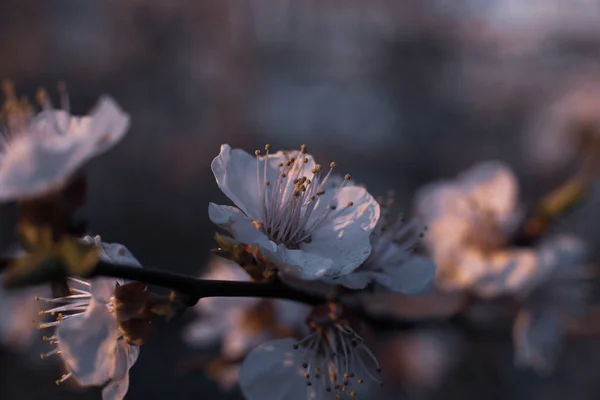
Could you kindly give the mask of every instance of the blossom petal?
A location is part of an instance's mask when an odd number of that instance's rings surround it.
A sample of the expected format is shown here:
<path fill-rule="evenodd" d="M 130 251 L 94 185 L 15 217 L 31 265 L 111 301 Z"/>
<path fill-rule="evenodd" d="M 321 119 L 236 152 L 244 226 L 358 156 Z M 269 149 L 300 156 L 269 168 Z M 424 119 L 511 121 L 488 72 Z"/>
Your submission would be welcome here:
<path fill-rule="evenodd" d="M 376 280 L 376 276 L 381 275 L 383 276 L 379 276 L 380 282 L 390 279 L 386 275 L 381 272 L 378 272 L 370 270 L 363 270 L 359 269 L 348 274 L 339 277 L 334 279 L 327 279 L 326 281 L 332 284 L 338 284 L 354 290 L 363 289 Z"/>
<path fill-rule="evenodd" d="M 30 344 L 32 339 L 37 336 L 39 332 L 31 322 L 34 319 L 38 317 L 40 308 L 40 303 L 35 300 L 35 296 L 47 297 L 51 295 L 49 287 L 46 285 L 24 288 L 18 291 L 8 291 L 0 286 L 0 343 L 6 344 L 9 348 L 16 349 L 21 349 Z M 0 283 L 2 279 L 2 274 L 0 274 Z"/>
<path fill-rule="evenodd" d="M 324 277 L 333 278 L 347 274 L 359 267 L 368 257 L 371 252 L 371 246 L 369 238 L 370 233 L 358 224 L 351 221 L 348 221 L 334 225 L 325 225 L 313 233 L 311 242 L 301 244 L 299 249 L 287 249 L 284 245 L 260 247 L 264 254 L 275 262 L 282 271 L 294 277 L 307 280 L 319 279 Z"/>
<path fill-rule="evenodd" d="M 140 263 L 133 255 L 126 246 L 118 243 L 111 243 L 101 242 L 101 258 L 107 261 L 118 264 L 127 265 L 138 267 L 142 267 Z"/>
<path fill-rule="evenodd" d="M 127 393 L 129 386 L 129 370 L 135 363 L 139 356 L 140 348 L 137 346 L 131 346 L 124 340 L 120 340 L 116 351 L 115 370 L 112 381 L 105 386 L 102 391 L 102 400 L 122 400 Z"/>
<path fill-rule="evenodd" d="M 427 289 L 432 282 L 435 275 L 436 267 L 433 261 L 425 257 L 417 256 L 413 256 L 399 265 L 387 265 L 383 266 L 384 274 L 378 274 L 374 277 L 380 284 L 397 293 L 410 294 L 415 294 L 420 293 Z"/>
<path fill-rule="evenodd" d="M 219 187 L 223 192 L 230 199 L 250 218 L 254 219 L 258 218 L 261 207 L 261 185 L 265 184 L 259 178 L 257 174 L 257 159 L 241 149 L 232 149 L 229 145 L 225 144 L 221 146 L 220 153 L 211 163 L 211 168 Z"/>
<path fill-rule="evenodd" d="M 293 345 L 297 343 L 295 339 L 281 339 L 262 344 L 249 353 L 241 366 L 239 381 L 242 392 L 247 400 L 315 400 L 319 398 L 314 388 L 307 386 L 302 367 L 301 352 L 293 349 Z"/>
<path fill-rule="evenodd" d="M 466 171 L 459 175 L 458 180 L 461 187 L 467 192 L 469 197 L 477 204 L 479 208 L 492 212 L 495 219 L 501 227 L 509 227 L 514 224 L 515 211 L 517 206 L 518 190 L 518 185 L 516 177 L 510 167 L 504 163 L 497 161 L 490 161 L 477 164 Z"/>
<path fill-rule="evenodd" d="M 510 249 L 505 251 L 498 251 L 490 254 L 484 262 L 487 262 L 486 269 L 474 284 L 473 290 L 486 297 L 491 297 L 503 294 L 515 294 L 526 290 L 536 282 L 540 271 L 539 267 L 539 263 L 534 251 L 526 249 Z"/>
<path fill-rule="evenodd" d="M 375 227 L 380 216 L 380 207 L 376 200 L 369 194 L 365 188 L 357 186 L 346 186 L 340 189 L 333 189 L 327 190 L 325 194 L 321 196 L 309 221 L 308 226 L 313 225 L 316 221 L 332 204 L 335 198 L 336 211 L 329 211 L 331 216 L 326 223 L 337 224 L 346 221 L 352 221 L 358 224 L 365 230 L 371 232 Z"/>
<path fill-rule="evenodd" d="M 209 203 L 209 217 L 213 223 L 231 233 L 236 241 L 240 243 L 258 246 L 263 245 L 270 248 L 274 246 L 274 243 L 270 242 L 266 235 L 265 235 L 253 225 L 251 220 L 236 207 L 226 206 Z"/>
<path fill-rule="evenodd" d="M 49 147 L 42 142 L 31 137 L 23 135 L 11 142 L 10 149 L 4 156 L 0 164 L 0 200 L 9 200 L 19 198 L 30 198 L 51 190 L 63 184 L 68 178 L 81 164 L 88 150 L 75 140 L 67 142 L 63 141 L 60 146 Z"/>
<path fill-rule="evenodd" d="M 95 301 L 105 304 L 109 303 L 112 296 L 114 296 L 114 292 L 117 284 L 117 280 L 113 278 L 95 278 L 90 281 L 90 290 L 93 297 Z"/>
<path fill-rule="evenodd" d="M 515 343 L 516 357 L 516 362 L 520 365 L 532 367 L 539 373 L 547 373 L 551 371 L 557 360 L 561 342 L 564 332 L 564 328 L 561 324 L 559 317 L 556 313 L 543 309 L 531 309 L 529 310 L 522 310 L 517 317 L 513 330 L 513 339 Z"/>
<path fill-rule="evenodd" d="M 129 117 L 120 110 L 114 101 L 107 97 L 102 97 L 90 117 L 78 118 L 70 116 L 63 111 L 46 111 L 41 113 L 29 128 L 32 132 L 26 132 L 10 142 L 0 164 L 0 200 L 33 197 L 63 185 L 73 173 L 91 158 L 105 151 L 119 141 L 124 135 L 129 125 Z"/>
<path fill-rule="evenodd" d="M 447 262 L 456 249 L 462 247 L 471 227 L 470 220 L 472 211 L 464 194 L 454 185 L 446 183 L 431 184 L 419 190 L 415 198 L 415 211 L 428 227 L 428 231 L 423 240 L 433 257 L 438 263 L 440 268 L 444 269 L 453 267 Z"/>
<path fill-rule="evenodd" d="M 121 141 L 130 126 L 130 118 L 118 105 L 115 100 L 108 96 L 102 96 L 92 111 L 90 115 L 91 120 L 90 125 L 90 135 L 94 140 L 94 151 L 90 157 L 99 155 L 109 150 Z"/>
<path fill-rule="evenodd" d="M 120 335 L 116 320 L 103 304 L 92 301 L 87 311 L 79 315 L 63 320 L 56 332 L 59 350 L 66 366 L 78 382 L 84 386 L 93 385 L 101 385 L 111 379 L 115 370 L 115 353 L 118 338 Z"/>

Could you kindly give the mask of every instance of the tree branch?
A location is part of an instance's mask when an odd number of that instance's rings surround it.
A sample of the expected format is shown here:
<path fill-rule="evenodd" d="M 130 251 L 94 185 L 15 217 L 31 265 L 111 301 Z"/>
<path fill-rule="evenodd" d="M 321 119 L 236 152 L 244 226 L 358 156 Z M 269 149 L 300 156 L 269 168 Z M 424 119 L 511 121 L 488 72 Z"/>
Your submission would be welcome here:
<path fill-rule="evenodd" d="M 278 298 L 301 302 L 313 306 L 327 302 L 325 298 L 307 293 L 288 286 L 277 280 L 265 283 L 197 279 L 184 275 L 146 267 L 142 268 L 108 263 L 100 261 L 89 277 L 104 276 L 137 281 L 167 288 L 184 295 L 190 296 L 192 305 L 202 298 L 209 297 L 247 297 Z"/>

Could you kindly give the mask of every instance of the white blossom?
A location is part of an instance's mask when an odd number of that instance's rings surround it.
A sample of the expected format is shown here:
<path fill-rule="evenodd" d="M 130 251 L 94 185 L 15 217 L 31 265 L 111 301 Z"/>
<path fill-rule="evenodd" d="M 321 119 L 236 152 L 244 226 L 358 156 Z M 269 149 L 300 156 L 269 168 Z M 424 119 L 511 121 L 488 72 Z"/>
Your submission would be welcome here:
<path fill-rule="evenodd" d="M 103 96 L 88 116 L 77 117 L 72 115 L 66 110 L 54 110 L 48 102 L 44 104 L 44 110 L 34 117 L 29 106 L 18 103 L 13 93 L 9 93 L 5 109 L 8 113 L 4 132 L 0 132 L 0 200 L 11 200 L 35 197 L 59 188 L 81 167 L 92 158 L 103 153 L 112 147 L 122 139 L 129 126 L 129 118 L 110 97 Z"/>
<path fill-rule="evenodd" d="M 373 398 L 369 393 L 374 383 L 378 385 L 382 383 L 379 377 L 381 370 L 378 362 L 374 355 L 365 344 L 363 338 L 352 329 L 346 319 L 340 314 L 338 306 L 324 305 L 325 309 L 315 310 L 319 315 L 313 314 L 309 321 L 311 332 L 303 340 L 281 339 L 265 343 L 255 348 L 245 359 L 240 372 L 240 386 L 245 397 L 249 400 L 269 399 L 274 400 L 312 400 L 329 398 L 336 399 L 355 397 L 360 398 Z"/>
<path fill-rule="evenodd" d="M 333 284 L 339 284 L 352 289 L 363 289 L 372 282 L 376 282 L 390 291 L 407 294 L 414 294 L 422 292 L 433 279 L 435 272 L 435 265 L 430 259 L 413 254 L 414 247 L 423 235 L 423 230 L 415 219 L 406 224 L 403 217 L 399 216 L 396 220 L 392 219 L 389 208 L 393 199 L 389 198 L 387 204 L 381 204 L 381 216 L 375 228 L 371 234 L 371 239 L 372 252 L 365 262 L 354 271 L 346 275 L 328 281 Z"/>
<path fill-rule="evenodd" d="M 95 278 L 90 281 L 74 278 L 69 278 L 71 285 L 71 295 L 58 298 L 38 298 L 56 306 L 42 312 L 51 315 L 57 315 L 55 322 L 37 324 L 39 329 L 56 327 L 55 334 L 43 339 L 56 346 L 54 350 L 42 355 L 42 359 L 55 354 L 59 354 L 68 371 L 57 381 L 57 385 L 72 377 L 82 386 L 104 386 L 102 392 L 103 400 L 122 400 L 126 395 L 129 385 L 129 370 L 135 363 L 139 355 L 139 346 L 130 345 L 124 338 L 119 326 L 115 313 L 113 298 L 116 285 L 124 283 L 112 278 Z M 88 236 L 84 240 L 89 243 L 96 243 L 101 249 L 101 258 L 110 262 L 140 266 L 139 262 L 124 246 L 117 244 L 102 243 L 99 236 L 92 238 Z"/>
<path fill-rule="evenodd" d="M 586 247 L 579 239 L 566 235 L 559 235 L 534 247 L 516 248 L 505 247 L 505 243 L 518 218 L 516 178 L 507 167 L 499 163 L 485 163 L 476 166 L 458 178 L 456 182 L 436 184 L 424 189 L 417 198 L 417 207 L 428 223 L 430 230 L 425 240 L 439 268 L 437 279 L 439 286 L 446 290 L 465 290 L 487 298 L 510 294 L 523 301 L 523 305 L 517 317 L 513 332 L 518 362 L 531 366 L 540 372 L 548 371 L 555 362 L 565 326 L 565 318 L 580 318 L 587 301 L 587 288 L 585 272 Z"/>
<path fill-rule="evenodd" d="M 223 362 L 212 376 L 217 379 L 223 388 L 229 390 L 237 384 L 241 359 L 257 345 L 278 337 L 289 336 L 305 330 L 305 322 L 310 308 L 303 304 L 287 300 L 233 297 L 212 297 L 200 299 L 194 309 L 199 317 L 185 329 L 183 338 L 191 347 L 204 348 L 220 343 Z M 249 276 L 238 264 L 215 256 L 209 265 L 210 270 L 201 277 L 204 279 L 238 281 L 249 281 Z"/>
<path fill-rule="evenodd" d="M 212 161 L 212 169 L 220 189 L 235 203 L 236 207 L 209 204 L 209 215 L 213 222 L 230 232 L 236 241 L 258 247 L 263 255 L 269 259 L 282 271 L 293 276 L 309 280 L 341 276 L 352 272 L 365 261 L 371 252 L 370 235 L 379 218 L 379 205 L 365 189 L 348 183 L 349 175 L 343 180 L 330 175 L 336 163 L 331 163 L 328 174 L 306 153 L 304 145 L 300 151 L 278 152 L 271 155 L 266 145 L 267 155 L 254 157 L 242 150 L 223 145 L 220 154 Z"/>
<path fill-rule="evenodd" d="M 428 226 L 428 231 L 423 240 L 438 268 L 436 279 L 438 285 L 445 290 L 472 290 L 484 297 L 491 297 L 502 293 L 520 291 L 528 282 L 527 278 L 539 267 L 534 249 L 504 248 L 504 242 L 519 221 L 521 215 L 517 201 L 518 188 L 515 176 L 507 166 L 499 162 L 487 162 L 476 165 L 462 174 L 454 181 L 431 184 L 420 190 L 416 197 L 417 212 Z"/>

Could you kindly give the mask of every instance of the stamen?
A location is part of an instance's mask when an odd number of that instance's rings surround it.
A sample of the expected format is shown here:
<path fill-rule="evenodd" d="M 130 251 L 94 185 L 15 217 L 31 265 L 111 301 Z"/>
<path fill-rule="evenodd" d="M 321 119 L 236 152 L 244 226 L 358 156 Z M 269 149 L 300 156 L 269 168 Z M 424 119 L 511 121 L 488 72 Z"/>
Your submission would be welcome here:
<path fill-rule="evenodd" d="M 363 378 L 359 377 L 354 381 L 355 375 L 354 371 L 361 371 L 377 383 L 381 384 L 381 380 L 377 378 L 375 373 L 370 371 L 367 361 L 374 364 L 376 372 L 380 372 L 379 364 L 373 353 L 363 344 L 363 339 L 352 330 L 345 320 L 340 320 L 337 313 L 335 319 L 316 321 L 316 319 L 309 323 L 314 332 L 293 346 L 297 350 L 300 346 L 304 347 L 304 353 L 302 366 L 305 370 L 304 376 L 307 381 L 307 386 L 319 385 L 327 392 L 336 391 L 336 396 L 340 396 L 344 393 L 352 397 L 356 397 L 356 391 L 349 388 L 354 382 L 363 383 Z M 330 372 L 327 374 L 321 374 L 323 367 Z"/>
<path fill-rule="evenodd" d="M 61 351 L 56 348 L 51 351 L 47 353 L 43 354 L 45 353 L 40 354 L 40 358 L 43 359 L 47 358 L 53 355 L 60 355 L 61 353 Z"/>
<path fill-rule="evenodd" d="M 255 226 L 260 229 L 275 243 L 284 244 L 289 248 L 298 248 L 301 244 L 310 242 L 313 231 L 335 216 L 330 212 L 338 208 L 334 203 L 332 208 L 329 204 L 319 205 L 321 201 L 335 202 L 344 183 L 349 179 L 349 175 L 333 195 L 323 197 L 333 185 L 326 184 L 333 170 L 337 165 L 334 161 L 329 164 L 330 168 L 324 179 L 321 164 L 314 164 L 311 170 L 312 175 L 306 175 L 304 167 L 311 159 L 306 156 L 306 145 L 300 146 L 300 151 L 282 153 L 287 159 L 280 161 L 276 164 L 275 178 L 267 179 L 267 168 L 273 168 L 272 164 L 268 166 L 268 158 L 271 147 L 268 143 L 265 147 L 266 155 L 262 154 L 260 150 L 254 151 L 257 158 L 257 186 L 262 200 L 262 212 L 251 217 L 258 222 Z M 314 215 L 317 208 L 320 215 Z M 261 161 L 263 169 L 261 181 Z M 328 200 L 320 200 L 321 196 Z M 348 202 L 348 207 L 354 204 Z"/>
<path fill-rule="evenodd" d="M 72 277 L 69 277 L 67 278 L 73 282 L 89 287 L 91 286 L 91 283 L 87 281 Z"/>
<path fill-rule="evenodd" d="M 63 374 L 60 379 L 55 381 L 55 382 L 57 386 L 63 383 L 71 377 L 73 375 L 70 373 L 66 373 L 68 374 Z"/>

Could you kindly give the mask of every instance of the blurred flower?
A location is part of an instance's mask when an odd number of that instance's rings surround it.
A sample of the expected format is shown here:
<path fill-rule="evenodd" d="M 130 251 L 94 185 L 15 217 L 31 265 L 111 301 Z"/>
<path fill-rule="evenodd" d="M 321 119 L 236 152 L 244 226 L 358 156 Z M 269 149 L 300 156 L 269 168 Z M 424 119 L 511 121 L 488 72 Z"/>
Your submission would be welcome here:
<path fill-rule="evenodd" d="M 379 363 L 364 341 L 350 326 L 347 319 L 343 317 L 341 307 L 333 304 L 328 304 L 315 308 L 309 319 L 311 333 L 299 342 L 293 339 L 280 339 L 263 344 L 254 349 L 245 359 L 240 372 L 240 386 L 245 397 L 249 400 L 267 399 L 278 400 L 296 400 L 333 398 L 338 399 L 344 397 L 373 398 L 367 393 L 371 387 L 365 380 L 381 384 Z"/>
<path fill-rule="evenodd" d="M 439 286 L 446 290 L 466 290 L 487 298 L 503 295 L 512 295 L 524 301 L 513 329 L 518 361 L 531 366 L 541 372 L 549 369 L 555 360 L 564 327 L 564 319 L 568 317 L 580 317 L 585 308 L 587 297 L 587 286 L 583 272 L 587 251 L 585 245 L 577 239 L 566 235 L 560 235 L 531 248 L 506 248 L 505 243 L 517 220 L 516 205 L 517 186 L 515 177 L 507 167 L 499 163 L 483 163 L 474 167 L 459 177 L 456 182 L 435 184 L 423 189 L 417 198 L 417 207 L 429 223 L 430 231 L 425 241 L 438 265 L 440 273 L 437 277 Z"/>
<path fill-rule="evenodd" d="M 72 286 L 69 295 L 53 299 L 45 298 L 39 299 L 57 306 L 42 312 L 45 314 L 58 315 L 55 322 L 37 324 L 40 329 L 53 327 L 57 327 L 54 335 L 43 339 L 55 345 L 55 349 L 41 356 L 43 358 L 56 354 L 60 355 L 68 371 L 56 382 L 59 384 L 72 377 L 82 386 L 103 386 L 102 395 L 104 400 L 122 400 L 126 395 L 129 385 L 129 370 L 135 363 L 139 355 L 139 346 L 130 345 L 124 338 L 115 313 L 113 298 L 115 289 L 121 282 L 113 278 L 96 278 L 89 281 L 73 278 L 68 278 Z M 102 243 L 99 236 L 92 238 L 88 236 L 84 241 L 95 243 L 101 247 L 101 256 L 104 260 L 120 264 L 141 265 L 123 245 Z"/>
<path fill-rule="evenodd" d="M 372 252 L 365 262 L 358 268 L 349 274 L 329 280 L 333 284 L 339 284 L 352 289 L 363 289 L 372 282 L 376 282 L 388 289 L 395 292 L 407 294 L 414 294 L 423 291 L 433 279 L 435 274 L 435 265 L 430 259 L 413 254 L 413 246 L 419 241 L 423 234 L 418 227 L 418 223 L 414 220 L 406 225 L 402 216 L 393 221 L 389 209 L 392 204 L 391 197 L 386 205 L 380 202 L 381 216 L 374 230 L 371 234 L 371 239 Z"/>
<path fill-rule="evenodd" d="M 391 376 L 392 392 L 398 389 L 392 385 L 397 381 L 404 387 L 425 388 L 431 388 L 438 387 L 448 372 L 461 361 L 462 346 L 460 335 L 450 330 L 444 329 L 428 329 L 408 333 L 403 335 L 397 335 L 390 340 L 383 342 L 382 350 L 377 354 L 381 354 L 382 363 L 386 366 L 386 376 Z"/>
<path fill-rule="evenodd" d="M 65 94 L 63 100 L 65 110 L 54 110 L 44 91 L 39 96 L 44 110 L 34 117 L 31 106 L 17 99 L 9 83 L 6 89 L 7 97 L 3 108 L 6 130 L 0 136 L 0 201 L 35 197 L 59 188 L 72 176 L 75 171 L 92 158 L 105 152 L 121 140 L 129 125 L 129 118 L 110 97 L 103 96 L 88 117 L 74 117 L 68 113 L 68 101 Z"/>
<path fill-rule="evenodd" d="M 545 274 L 537 279 L 539 284 L 530 291 L 524 295 L 523 306 L 517 317 L 513 332 L 516 349 L 517 362 L 522 365 L 530 366 L 540 373 L 549 372 L 555 364 L 565 330 L 565 320 L 571 318 L 580 318 L 586 313 L 590 292 L 590 287 L 586 280 L 588 250 L 583 242 L 576 238 L 563 235 L 553 239 L 541 245 L 538 252 L 540 260 L 550 265 Z"/>
<path fill-rule="evenodd" d="M 503 249 L 503 244 L 518 222 L 520 214 L 517 208 L 517 184 L 515 176 L 507 166 L 499 162 L 488 162 L 478 164 L 462 174 L 453 182 L 434 183 L 420 190 L 416 197 L 417 214 L 423 218 L 428 227 L 428 233 L 424 238 L 424 242 L 438 267 L 437 284 L 445 290 L 470 289 L 483 296 L 490 297 L 505 291 L 519 289 L 524 282 L 522 279 L 537 268 L 535 253 L 529 249 Z"/>
<path fill-rule="evenodd" d="M 239 149 L 232 150 L 229 145 L 222 145 L 220 154 L 212 161 L 212 170 L 221 189 L 238 207 L 222 206 L 210 203 L 209 214 L 213 222 L 231 233 L 236 241 L 258 247 L 263 255 L 284 272 L 296 277 L 309 280 L 338 277 L 350 273 L 366 260 L 371 251 L 369 236 L 379 218 L 379 205 L 365 189 L 348 183 L 349 174 L 337 184 L 341 180 L 330 176 L 336 164 L 331 162 L 329 172 L 325 174 L 320 165 L 315 163 L 312 157 L 306 153 L 304 145 L 300 151 L 279 152 L 269 155 L 269 145 L 265 146 L 268 153 L 263 157 L 258 150 L 256 158 Z"/>
<path fill-rule="evenodd" d="M 5 290 L 0 286 L 0 342 L 12 350 L 18 349 L 22 349 L 28 345 L 36 332 L 31 321 L 38 316 L 39 305 L 35 300 L 35 296 L 45 289 L 37 286 L 9 292 Z M 0 274 L 0 282 L 2 277 Z"/>
<path fill-rule="evenodd" d="M 190 346 L 204 348 L 220 342 L 222 358 L 210 364 L 207 369 L 208 373 L 219 382 L 224 389 L 228 390 L 237 384 L 241 360 L 256 346 L 271 339 L 292 336 L 304 332 L 306 319 L 310 308 L 302 304 L 286 300 L 275 300 L 255 298 L 225 297 L 201 298 L 195 308 L 199 318 L 184 330 L 184 339 Z M 208 271 L 202 279 L 241 281 L 249 281 L 249 275 L 238 265 L 222 258 L 214 257 Z"/>

